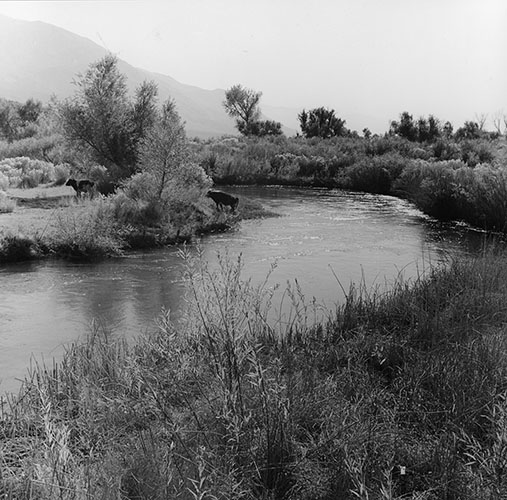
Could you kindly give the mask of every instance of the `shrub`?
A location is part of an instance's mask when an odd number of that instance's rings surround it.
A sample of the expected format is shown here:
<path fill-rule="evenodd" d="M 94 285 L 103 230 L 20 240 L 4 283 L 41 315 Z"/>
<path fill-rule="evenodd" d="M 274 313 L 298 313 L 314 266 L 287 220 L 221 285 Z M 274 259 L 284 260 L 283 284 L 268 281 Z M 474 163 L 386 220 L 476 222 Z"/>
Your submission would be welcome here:
<path fill-rule="evenodd" d="M 15 262 L 34 259 L 41 256 L 44 251 L 44 246 L 38 238 L 34 237 L 28 237 L 22 234 L 13 234 L 9 233 L 5 234 L 0 234 L 0 262 Z"/>
<path fill-rule="evenodd" d="M 397 154 L 386 154 L 381 156 L 370 158 L 365 158 L 359 161 L 350 167 L 346 168 L 344 173 L 345 177 L 345 186 L 350 189 L 375 193 L 388 194 L 392 193 L 393 185 L 400 175 L 404 168 L 406 160 Z"/>
<path fill-rule="evenodd" d="M 55 231 L 48 238 L 48 244 L 51 250 L 59 255 L 70 258 L 94 258 L 108 256 L 116 256 L 121 254 L 125 244 L 124 236 L 120 226 L 114 222 L 111 201 L 103 197 L 97 197 L 92 200 L 88 200 L 58 215 L 58 225 Z"/>
<path fill-rule="evenodd" d="M 16 206 L 16 201 L 10 198 L 4 191 L 0 191 L 0 213 L 6 213 L 13 212 Z"/>
<path fill-rule="evenodd" d="M 5 191 L 8 189 L 9 185 L 9 179 L 4 173 L 0 172 L 0 191 Z"/>
<path fill-rule="evenodd" d="M 17 157 L 15 158 L 10 158 L 0 161 L 0 172 L 9 178 L 9 183 L 11 187 L 30 188 L 35 187 L 42 183 L 46 183 L 56 180 L 54 164 L 39 160 L 32 160 L 27 157 Z"/>

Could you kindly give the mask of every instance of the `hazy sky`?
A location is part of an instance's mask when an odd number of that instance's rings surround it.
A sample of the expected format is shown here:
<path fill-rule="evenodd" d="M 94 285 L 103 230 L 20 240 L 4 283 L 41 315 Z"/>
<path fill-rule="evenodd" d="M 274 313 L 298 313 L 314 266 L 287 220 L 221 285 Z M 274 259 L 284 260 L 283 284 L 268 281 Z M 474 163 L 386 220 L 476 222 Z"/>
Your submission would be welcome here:
<path fill-rule="evenodd" d="M 238 83 L 263 92 L 262 103 L 286 107 L 307 108 L 322 106 L 335 109 L 338 116 L 347 119 L 353 115 L 366 115 L 379 118 L 385 125 L 406 109 L 416 117 L 431 114 L 459 125 L 481 113 L 507 112 L 507 0 L 147 0 L 61 1 L 0 1 L 0 14 L 20 19 L 44 21 L 64 28 L 93 40 L 135 66 L 169 75 L 181 82 L 209 89 L 226 88 Z"/>

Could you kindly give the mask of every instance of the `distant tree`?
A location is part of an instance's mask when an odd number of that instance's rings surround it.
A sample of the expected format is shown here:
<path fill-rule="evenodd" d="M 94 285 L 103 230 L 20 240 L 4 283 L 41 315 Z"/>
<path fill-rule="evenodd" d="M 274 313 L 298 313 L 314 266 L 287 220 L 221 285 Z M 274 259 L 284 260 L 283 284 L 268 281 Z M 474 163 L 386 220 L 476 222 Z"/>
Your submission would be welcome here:
<path fill-rule="evenodd" d="M 298 116 L 302 133 L 306 138 L 315 137 L 327 138 L 347 135 L 348 132 L 345 126 L 346 121 L 335 116 L 335 111 L 322 107 L 307 111 L 303 109 L 303 110 Z"/>
<path fill-rule="evenodd" d="M 420 117 L 417 122 L 417 133 L 416 140 L 420 142 L 424 142 L 429 141 L 430 135 L 430 128 L 428 122 L 424 117 Z"/>
<path fill-rule="evenodd" d="M 471 121 L 466 121 L 463 126 L 458 129 L 455 134 L 456 139 L 460 140 L 463 139 L 478 139 L 481 135 L 480 128 L 478 123 Z"/>
<path fill-rule="evenodd" d="M 62 103 L 60 107 L 60 115 L 64 132 L 67 138 L 89 149 L 97 162 L 106 166 L 115 179 L 127 177 L 136 170 L 139 144 L 154 121 L 154 104 L 157 92 L 155 84 L 151 82 L 145 82 L 137 89 L 135 101 L 129 98 L 125 78 L 118 70 L 116 57 L 109 55 L 90 65 L 87 71 L 76 83 L 78 89 L 74 97 Z"/>
<path fill-rule="evenodd" d="M 368 128 L 364 128 L 362 132 L 365 139 L 370 139 L 372 135 L 371 131 Z"/>
<path fill-rule="evenodd" d="M 0 101 L 0 136 L 7 140 L 9 142 L 11 142 L 17 138 L 17 132 L 19 128 L 20 124 L 19 116 L 15 107 L 14 103 L 4 100 Z"/>
<path fill-rule="evenodd" d="M 42 103 L 30 98 L 24 104 L 19 107 L 18 112 L 20 119 L 24 122 L 36 122 L 38 119 L 42 111 Z"/>
<path fill-rule="evenodd" d="M 494 114 L 493 119 L 493 125 L 498 135 L 502 135 L 503 131 L 502 132 L 503 113 L 502 111 L 498 111 Z"/>
<path fill-rule="evenodd" d="M 247 135 L 250 130 L 253 122 L 257 121 L 260 116 L 260 112 L 259 103 L 262 93 L 244 87 L 238 84 L 226 91 L 223 105 L 226 111 L 231 117 L 236 118 L 236 125 L 239 131 Z"/>
<path fill-rule="evenodd" d="M 453 126 L 451 122 L 447 121 L 446 121 L 443 127 L 442 132 L 445 138 L 450 139 L 453 135 Z"/>
<path fill-rule="evenodd" d="M 282 124 L 279 122 L 268 120 L 263 121 L 255 121 L 251 122 L 247 125 L 242 124 L 238 124 L 238 128 L 240 132 L 244 135 L 252 135 L 261 137 L 264 136 L 276 136 L 283 135 Z"/>
<path fill-rule="evenodd" d="M 478 125 L 480 131 L 483 131 L 488 117 L 488 114 L 486 113 L 476 113 L 475 116 L 476 122 Z"/>
<path fill-rule="evenodd" d="M 414 122 L 413 117 L 407 112 L 403 112 L 400 116 L 400 120 L 391 122 L 389 134 L 393 135 L 397 135 L 405 138 L 411 141 L 417 141 L 418 137 L 418 128 Z"/>
<path fill-rule="evenodd" d="M 442 133 L 441 132 L 441 128 L 440 123 L 438 119 L 432 115 L 430 115 L 428 119 L 428 128 L 429 126 L 428 135 L 428 140 L 432 142 L 436 140 L 441 137 Z"/>

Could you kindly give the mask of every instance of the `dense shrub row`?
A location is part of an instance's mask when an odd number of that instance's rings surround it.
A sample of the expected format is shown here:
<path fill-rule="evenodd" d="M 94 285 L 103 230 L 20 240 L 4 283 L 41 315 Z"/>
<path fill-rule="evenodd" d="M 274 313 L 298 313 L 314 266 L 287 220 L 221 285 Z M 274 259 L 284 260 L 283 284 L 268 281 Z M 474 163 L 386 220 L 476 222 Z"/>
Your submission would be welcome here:
<path fill-rule="evenodd" d="M 44 183 L 53 182 L 57 184 L 63 183 L 69 174 L 69 170 L 68 166 L 62 165 L 54 165 L 51 163 L 23 156 L 19 157 L 8 158 L 0 161 L 0 189 L 3 185 L 5 190 L 7 187 L 24 188 L 32 188 Z"/>
<path fill-rule="evenodd" d="M 442 139 L 429 143 L 416 143 L 394 136 L 368 138 L 333 138 L 328 140 L 278 137 L 211 140 L 206 142 L 194 142 L 193 148 L 203 167 L 217 183 L 256 184 L 284 184 L 334 187 L 406 197 L 426 213 L 443 220 L 461 220 L 484 229 L 499 231 L 506 231 L 505 218 L 507 214 L 504 201 L 507 188 L 506 160 L 502 140 L 476 139 L 458 141 Z"/>

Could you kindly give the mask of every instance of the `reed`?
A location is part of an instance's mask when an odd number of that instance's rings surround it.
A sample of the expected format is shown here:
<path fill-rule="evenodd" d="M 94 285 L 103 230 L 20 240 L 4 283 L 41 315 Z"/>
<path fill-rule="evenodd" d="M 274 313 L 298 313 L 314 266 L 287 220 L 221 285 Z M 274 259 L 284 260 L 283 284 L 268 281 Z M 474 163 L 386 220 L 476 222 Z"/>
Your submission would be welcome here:
<path fill-rule="evenodd" d="M 350 288 L 343 303 L 324 321 L 315 321 L 317 304 L 307 301 L 297 282 L 285 294 L 293 306 L 285 321 L 273 314 L 275 291 L 267 282 L 257 285 L 242 278 L 242 261 L 223 254 L 213 266 L 203 263 L 201 256 L 185 252 L 189 307 L 181 322 L 172 322 L 169 312 L 161 315 L 157 332 L 130 345 L 96 327 L 84 343 L 71 346 L 60 364 L 49 367 L 34 365 L 18 395 L 5 397 L 0 422 L 0 485 L 6 499 L 60 498 L 64 499 L 113 498 L 212 498 L 363 499 L 429 498 L 472 499 L 503 498 L 507 493 L 507 479 L 503 471 L 505 439 L 507 354 L 506 325 L 507 261 L 501 253 L 487 252 L 475 259 L 455 259 L 408 282 L 400 278 L 389 290 L 366 290 L 362 284 Z"/>

